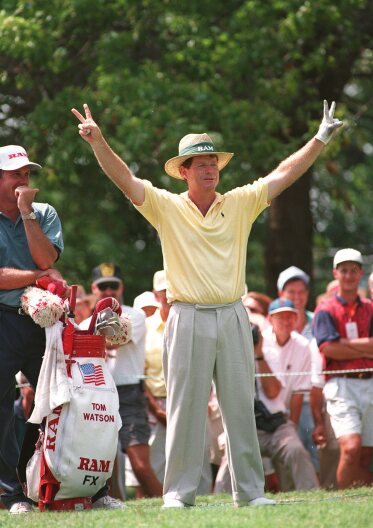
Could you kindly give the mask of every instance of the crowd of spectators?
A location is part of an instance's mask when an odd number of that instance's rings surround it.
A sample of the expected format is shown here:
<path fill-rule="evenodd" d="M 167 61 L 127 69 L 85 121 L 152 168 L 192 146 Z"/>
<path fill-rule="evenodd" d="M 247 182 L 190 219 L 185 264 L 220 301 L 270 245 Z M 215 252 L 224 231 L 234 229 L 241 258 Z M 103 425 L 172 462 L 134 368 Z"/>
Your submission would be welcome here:
<path fill-rule="evenodd" d="M 274 299 L 261 292 L 249 291 L 242 298 L 251 325 L 257 338 L 254 346 L 256 369 L 255 395 L 266 412 L 256 409 L 258 438 L 262 456 L 267 491 L 277 491 L 342 488 L 356 484 L 370 484 L 372 456 L 369 437 L 369 415 L 373 400 L 367 387 L 371 385 L 370 338 L 373 326 L 372 305 L 373 274 L 368 278 L 369 298 L 362 298 L 361 280 L 363 276 L 362 255 L 354 250 L 343 250 L 334 258 L 333 271 L 335 278 L 316 299 L 316 316 L 309 309 L 310 276 L 297 266 L 291 266 L 281 272 L 278 278 L 278 297 Z M 166 390 L 162 367 L 162 352 L 164 332 L 169 310 L 166 295 L 166 279 L 164 269 L 154 272 L 153 287 L 137 296 L 132 307 L 124 305 L 123 309 L 140 321 L 141 338 L 133 337 L 135 343 L 122 346 L 123 351 L 111 349 L 107 351 L 107 358 L 121 395 L 121 408 L 129 407 L 131 412 L 122 414 L 124 423 L 120 438 L 118 457 L 125 455 L 126 461 L 118 464 L 111 480 L 112 490 L 135 490 L 135 497 L 161 496 L 166 461 L 165 448 L 167 421 Z M 231 480 L 224 427 L 213 383 L 207 413 L 206 447 L 198 494 L 231 492 Z M 125 283 L 119 266 L 103 263 L 93 271 L 92 292 L 88 294 L 80 286 L 75 320 L 80 323 L 92 312 L 96 301 L 106 295 L 114 296 L 122 303 Z M 334 383 L 358 385 L 356 391 L 346 396 L 351 408 L 347 418 L 334 408 L 336 397 L 330 396 L 330 381 Z M 345 323 L 337 322 L 343 315 L 328 312 L 330 305 L 347 306 L 354 306 Z M 357 347 L 346 360 L 334 352 L 328 352 L 328 346 L 338 348 L 342 342 L 344 347 Z M 353 403 L 363 406 L 358 418 L 354 415 L 351 400 L 363 392 L 366 400 Z M 344 284 L 345 276 L 357 276 L 354 283 Z M 331 369 L 337 370 L 336 375 L 322 373 Z M 364 316 L 360 316 L 360 309 L 364 309 Z M 124 499 L 122 491 L 117 498 Z M 357 327 L 352 326 L 356 317 Z M 348 370 L 345 374 L 337 369 Z M 364 319 L 364 329 L 360 320 Z M 135 389 L 136 393 L 127 395 Z"/>

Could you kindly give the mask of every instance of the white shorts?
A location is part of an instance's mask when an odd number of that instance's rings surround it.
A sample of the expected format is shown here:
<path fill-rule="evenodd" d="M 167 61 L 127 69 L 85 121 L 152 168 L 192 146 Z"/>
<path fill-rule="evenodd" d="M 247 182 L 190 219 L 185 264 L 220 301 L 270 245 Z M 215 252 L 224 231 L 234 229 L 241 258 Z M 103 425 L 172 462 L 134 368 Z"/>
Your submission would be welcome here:
<path fill-rule="evenodd" d="M 333 428 L 336 438 L 346 435 L 353 434 L 360 434 L 362 438 L 362 446 L 373 446 L 373 378 L 369 379 L 355 379 L 339 377 L 334 377 L 327 381 L 323 390 L 324 395 L 327 403 L 327 411 L 330 415 L 332 428 Z"/>

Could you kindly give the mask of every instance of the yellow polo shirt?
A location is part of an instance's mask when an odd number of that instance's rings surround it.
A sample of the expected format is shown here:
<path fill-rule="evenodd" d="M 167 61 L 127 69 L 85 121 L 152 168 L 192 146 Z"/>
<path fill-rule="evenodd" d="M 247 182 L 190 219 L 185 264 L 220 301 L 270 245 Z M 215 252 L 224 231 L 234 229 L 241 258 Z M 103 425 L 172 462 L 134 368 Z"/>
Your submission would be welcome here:
<path fill-rule="evenodd" d="M 236 188 L 223 195 L 218 193 L 205 217 L 189 198 L 187 192 L 177 194 L 156 188 L 148 181 L 144 180 L 145 190 L 145 200 L 141 206 L 135 206 L 138 210 L 156 229 L 160 238 L 168 286 L 167 297 L 169 302 L 177 301 L 202 304 L 220 304 L 234 302 L 244 294 L 247 243 L 253 222 L 267 205 L 268 189 L 266 181 L 262 178 L 251 184 Z"/>
<path fill-rule="evenodd" d="M 154 377 L 154 379 L 146 379 L 145 381 L 153 396 L 158 397 L 166 397 L 166 389 L 163 377 L 162 357 L 163 353 L 163 336 L 165 327 L 165 323 L 162 319 L 158 308 L 153 315 L 146 318 L 146 330 L 145 353 L 145 375 Z"/>

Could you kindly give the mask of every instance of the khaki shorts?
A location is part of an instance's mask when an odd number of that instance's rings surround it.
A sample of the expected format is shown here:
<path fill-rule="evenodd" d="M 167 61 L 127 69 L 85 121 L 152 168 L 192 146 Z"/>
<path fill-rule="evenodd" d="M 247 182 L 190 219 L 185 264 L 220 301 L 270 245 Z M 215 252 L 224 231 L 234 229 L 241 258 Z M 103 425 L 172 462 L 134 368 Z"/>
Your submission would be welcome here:
<path fill-rule="evenodd" d="M 342 436 L 352 434 L 358 434 L 362 436 L 362 446 L 373 446 L 373 378 L 369 379 L 354 379 L 339 377 L 334 377 L 327 381 L 323 390 L 327 405 L 327 412 L 329 413 L 333 430 L 337 439 Z"/>

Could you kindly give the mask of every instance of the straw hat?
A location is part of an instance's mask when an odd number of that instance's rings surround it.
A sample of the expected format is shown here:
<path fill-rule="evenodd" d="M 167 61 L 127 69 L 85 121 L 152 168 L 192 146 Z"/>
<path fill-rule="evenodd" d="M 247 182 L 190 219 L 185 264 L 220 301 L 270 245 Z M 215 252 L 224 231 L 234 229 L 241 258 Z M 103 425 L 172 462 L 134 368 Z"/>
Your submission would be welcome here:
<path fill-rule="evenodd" d="M 165 170 L 168 175 L 181 180 L 182 178 L 179 172 L 179 168 L 184 161 L 189 158 L 202 155 L 216 155 L 218 159 L 218 169 L 221 170 L 226 166 L 233 156 L 233 153 L 216 151 L 212 140 L 208 134 L 205 133 L 201 134 L 188 134 L 181 139 L 179 143 L 179 155 L 168 160 L 165 164 Z"/>

